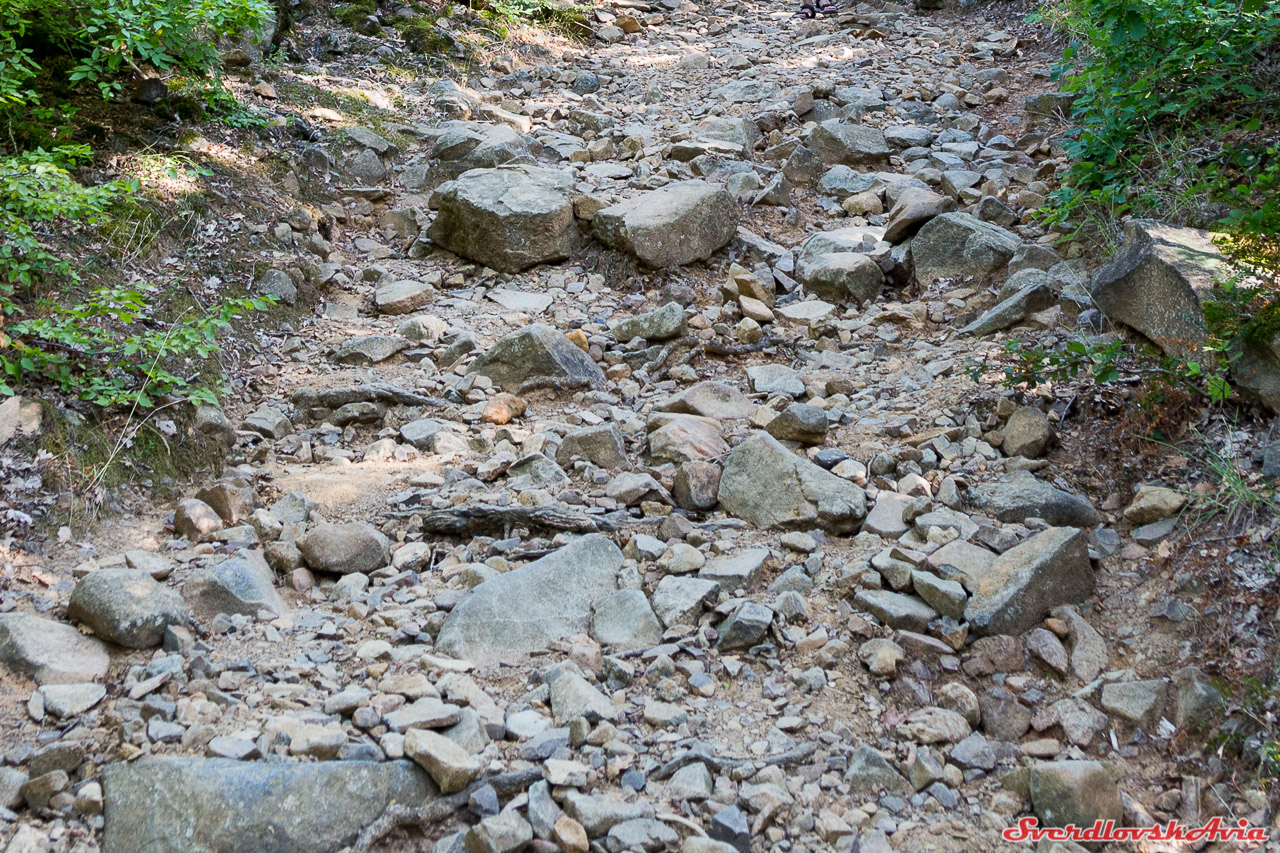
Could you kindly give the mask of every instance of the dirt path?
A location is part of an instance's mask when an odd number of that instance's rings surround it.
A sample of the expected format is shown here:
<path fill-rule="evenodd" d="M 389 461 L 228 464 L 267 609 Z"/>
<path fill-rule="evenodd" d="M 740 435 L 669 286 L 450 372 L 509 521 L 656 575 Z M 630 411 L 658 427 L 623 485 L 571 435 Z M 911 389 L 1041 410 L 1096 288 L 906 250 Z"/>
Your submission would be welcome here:
<path fill-rule="evenodd" d="M 11 851 L 334 850 L 349 848 L 391 801 L 420 805 L 427 779 L 471 794 L 443 820 L 381 838 L 384 850 L 487 850 L 727 850 L 816 851 L 1024 850 L 999 834 L 1027 813 L 1057 821 L 1109 817 L 1128 825 L 1222 814 L 1266 822 L 1264 795 L 1220 788 L 1188 729 L 1216 713 L 1217 690 L 1186 664 L 1190 623 L 1178 619 L 1156 534 L 1133 528 L 1177 516 L 1174 496 L 1157 492 L 1127 521 L 1131 482 L 1085 463 L 1091 439 L 1049 393 L 1015 399 L 972 374 L 1010 338 L 1070 335 L 1085 267 L 1032 220 L 1059 170 L 1053 125 L 1037 125 L 1053 48 L 1001 5 L 932 15 L 889 4 L 801 22 L 776 4 L 605 6 L 589 47 L 555 40 L 462 85 L 359 67 L 378 41 L 346 34 L 345 54 L 325 66 L 294 64 L 265 73 L 280 102 L 321 129 L 321 142 L 290 141 L 273 222 L 218 221 L 256 264 L 258 286 L 299 301 L 293 327 L 261 337 L 262 355 L 239 365 L 227 423 L 206 423 L 229 441 L 227 477 L 179 507 L 160 507 L 101 526 L 88 551 L 68 543 L 4 594 L 0 644 L 6 658 L 0 785 Z M 460 201 L 449 177 L 502 164 L 543 169 Z M 499 274 L 514 247 L 537 254 L 564 238 L 569 258 Z M 306 54 L 333 41 L 305 17 L 290 38 Z M 689 208 L 650 193 L 697 180 Z M 675 247 L 695 257 L 654 272 L 643 262 Z M 625 222 L 618 250 L 597 241 L 612 214 Z M 611 206 L 636 196 L 652 201 L 632 220 Z M 512 570 L 553 552 L 535 583 Z M 173 775 L 152 759 L 190 757 Z M 72 620 L 94 627 L 74 636 L 58 630 Z"/>

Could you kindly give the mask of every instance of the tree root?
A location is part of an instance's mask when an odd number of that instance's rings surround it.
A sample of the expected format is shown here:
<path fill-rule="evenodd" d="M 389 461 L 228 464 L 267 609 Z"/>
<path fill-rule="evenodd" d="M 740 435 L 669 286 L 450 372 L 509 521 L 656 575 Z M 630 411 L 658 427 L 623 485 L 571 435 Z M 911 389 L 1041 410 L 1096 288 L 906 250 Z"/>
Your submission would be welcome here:
<path fill-rule="evenodd" d="M 655 371 L 667 369 L 667 362 L 681 349 L 690 350 L 676 363 L 687 363 L 700 355 L 707 355 L 721 357 L 734 357 L 759 352 L 774 346 L 794 346 L 793 342 L 785 338 L 770 337 L 751 344 L 734 345 L 724 344 L 714 340 L 705 341 L 693 336 L 684 336 L 666 344 L 656 357 L 644 365 L 640 370 L 652 377 L 656 376 Z"/>
<path fill-rule="evenodd" d="M 348 849 L 350 853 L 369 853 L 377 843 L 395 830 L 413 826 L 424 827 L 442 822 L 467 806 L 471 796 L 475 791 L 487 785 L 493 787 L 499 797 L 507 797 L 524 790 L 543 777 L 542 769 L 538 767 L 483 779 L 473 783 L 460 792 L 433 800 L 418 808 L 397 804 L 390 805 L 379 818 L 362 830 L 353 845 Z"/>

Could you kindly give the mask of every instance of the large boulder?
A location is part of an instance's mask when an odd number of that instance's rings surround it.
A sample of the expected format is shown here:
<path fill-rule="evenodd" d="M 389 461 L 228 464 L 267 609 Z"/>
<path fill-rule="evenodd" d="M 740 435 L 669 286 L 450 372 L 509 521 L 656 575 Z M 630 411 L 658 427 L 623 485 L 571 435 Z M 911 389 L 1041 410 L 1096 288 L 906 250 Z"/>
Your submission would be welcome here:
<path fill-rule="evenodd" d="M 1089 286 L 1093 301 L 1109 319 L 1138 331 L 1168 354 L 1178 358 L 1190 358 L 1208 338 L 1201 304 L 1216 280 L 1224 276 L 1226 263 L 1207 231 L 1174 227 L 1147 220 L 1131 220 L 1125 226 L 1125 241 L 1120 251 L 1094 273 Z"/>
<path fill-rule="evenodd" d="M 1082 602 L 1093 592 L 1095 580 L 1084 532 L 1075 528 L 1049 528 L 999 556 L 974 586 L 964 615 L 974 632 L 980 634 L 1018 634 L 1031 630 L 1058 605 Z"/>
<path fill-rule="evenodd" d="M 410 762 L 332 761 L 308 763 L 245 762 L 227 759 L 149 758 L 133 763 L 113 763 L 103 771 L 104 823 L 103 850 L 109 853 L 213 853 L 217 851 L 262 851 L 266 853 L 333 853 L 353 843 L 361 830 L 382 815 L 391 802 L 420 806 L 439 795 L 426 773 Z"/>
<path fill-rule="evenodd" d="M 570 256 L 580 240 L 569 195 L 574 187 L 571 176 L 558 170 L 528 165 L 512 165 L 498 168 L 472 170 L 439 187 L 433 197 L 439 212 L 429 231 L 431 240 L 445 249 L 503 272 L 516 273 L 536 264 L 562 260 Z"/>
<path fill-rule="evenodd" d="M 160 645 L 167 625 L 183 625 L 187 620 L 186 608 L 179 594 L 154 580 L 148 572 L 140 569 L 104 568 L 90 573 L 78 582 L 72 593 L 68 608 L 68 618 L 85 624 L 99 637 L 107 641 L 131 648 L 147 648 Z"/>
<path fill-rule="evenodd" d="M 907 187 L 900 194 L 890 210 L 884 240 L 895 244 L 914 235 L 928 222 L 937 216 L 956 211 L 957 203 L 955 199 L 922 187 Z"/>
<path fill-rule="evenodd" d="M 701 180 L 691 180 L 672 184 L 641 194 L 599 211 L 593 221 L 596 236 L 608 246 L 632 254 L 649 267 L 665 268 L 707 259 L 735 236 L 741 213 L 732 195 Z"/>
<path fill-rule="evenodd" d="M 1005 475 L 993 482 L 977 485 L 971 491 L 971 497 L 975 505 L 994 515 L 998 520 L 1007 523 L 1020 523 L 1030 518 L 1041 518 L 1053 525 L 1080 527 L 1090 527 L 1101 523 L 1102 517 L 1087 498 L 1058 488 L 1038 478 L 1028 471 L 1018 470 Z"/>
<path fill-rule="evenodd" d="M 732 450 L 726 460 L 718 492 L 720 502 L 728 512 L 761 529 L 812 528 L 816 526 L 834 533 L 855 532 L 867 513 L 865 492 L 851 482 L 828 472 L 791 452 L 773 437 L 763 433 L 755 433 Z"/>
<path fill-rule="evenodd" d="M 621 551 L 606 536 L 591 534 L 574 541 L 555 552 L 521 568 L 497 576 L 482 583 L 450 613 L 437 638 L 436 649 L 455 657 L 483 663 L 545 649 L 551 642 L 588 631 L 594 605 L 617 590 L 617 577 L 623 560 Z"/>
<path fill-rule="evenodd" d="M 911 243 L 911 252 L 917 278 L 921 285 L 928 286 L 943 278 L 988 277 L 1004 268 L 1021 242 L 1019 237 L 1006 229 L 980 220 L 966 213 L 950 212 L 936 216 L 923 226 Z"/>
<path fill-rule="evenodd" d="M 1123 821 L 1123 808 L 1121 795 L 1114 779 L 1100 762 L 1084 760 L 1068 760 L 1036 764 L 1030 768 L 1029 789 L 1033 807 L 1043 826 L 1052 827 L 1063 827 L 1071 825 L 1087 829 L 1099 821 Z"/>
<path fill-rule="evenodd" d="M 19 613 L 0 614 L 0 662 L 9 673 L 31 677 L 39 684 L 73 684 L 96 681 L 106 676 L 110 661 L 106 646 L 97 639 L 84 636 L 72 626 L 37 616 Z"/>
<path fill-rule="evenodd" d="M 545 378 L 571 386 L 584 386 L 597 389 L 605 386 L 605 377 L 599 366 L 581 349 L 568 340 L 563 334 L 550 326 L 534 324 L 515 331 L 498 340 L 489 350 L 471 365 L 469 372 L 487 376 L 505 390 L 515 391 L 528 379 Z"/>
<path fill-rule="evenodd" d="M 861 304 L 873 301 L 883 290 L 885 279 L 882 269 L 867 253 L 874 249 L 875 241 L 864 234 L 864 229 L 854 227 L 813 234 L 799 248 L 796 258 L 796 278 L 804 285 L 807 291 L 832 302 Z"/>
<path fill-rule="evenodd" d="M 350 522 L 342 524 L 326 523 L 314 527 L 298 540 L 297 545 L 304 559 L 312 569 L 346 575 L 354 572 L 369 573 L 385 566 L 390 562 L 390 543 L 386 536 L 369 524 L 362 522 Z"/>
<path fill-rule="evenodd" d="M 843 165 L 853 167 L 888 167 L 890 150 L 882 131 L 875 127 L 845 123 L 837 119 L 831 119 L 816 126 L 808 135 L 806 145 L 827 165 Z"/>

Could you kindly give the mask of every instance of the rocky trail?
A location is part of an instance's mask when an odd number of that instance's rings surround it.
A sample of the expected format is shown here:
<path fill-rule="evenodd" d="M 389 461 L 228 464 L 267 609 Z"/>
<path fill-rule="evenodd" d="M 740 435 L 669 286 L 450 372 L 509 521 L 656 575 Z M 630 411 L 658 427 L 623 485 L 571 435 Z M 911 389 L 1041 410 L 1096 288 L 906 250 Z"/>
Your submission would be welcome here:
<path fill-rule="evenodd" d="M 1055 48 L 1007 4 L 941 13 L 883 3 L 803 22 L 779 4 L 617 0 L 600 8 L 591 45 L 556 42 L 536 57 L 502 57 L 469 82 L 419 80 L 397 92 L 378 127 L 332 127 L 288 146 L 295 166 L 272 192 L 279 215 L 265 222 L 221 218 L 209 228 L 250 235 L 255 288 L 294 306 L 295 320 L 259 336 L 260 355 L 237 368 L 240 393 L 196 422 L 227 453 L 226 471 L 176 502 L 102 522 L 91 545 L 61 543 L 37 574 L 10 583 L 0 604 L 0 830 L 10 851 L 431 851 L 934 852 L 1027 849 L 1000 836 L 1027 814 L 1051 824 L 1202 822 L 1213 814 L 1271 825 L 1264 792 L 1231 784 L 1196 732 L 1227 700 L 1195 663 L 1186 604 L 1159 550 L 1187 500 L 1183 490 L 1127 483 L 1091 458 L 1092 426 L 1051 393 L 1015 395 L 972 375 L 1009 340 L 1103 329 L 1084 259 L 1033 220 L 1063 164 L 1049 74 Z M 313 31 L 303 19 L 289 37 L 296 51 L 323 50 L 331 65 L 296 63 L 253 84 L 267 101 L 342 67 L 356 88 L 373 37 Z M 295 105 L 320 126 L 326 108 Z"/>

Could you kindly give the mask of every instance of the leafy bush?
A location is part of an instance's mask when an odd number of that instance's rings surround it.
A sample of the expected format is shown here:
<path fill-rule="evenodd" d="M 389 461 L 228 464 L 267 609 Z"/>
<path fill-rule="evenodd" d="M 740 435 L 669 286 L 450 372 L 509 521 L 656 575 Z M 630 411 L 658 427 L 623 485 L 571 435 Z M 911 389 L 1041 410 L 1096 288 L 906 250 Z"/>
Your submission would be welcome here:
<path fill-rule="evenodd" d="M 260 26 L 271 12 L 267 0 L 95 0 L 72 4 L 50 0 L 0 0 L 0 75 L 0 100 L 16 106 L 35 103 L 35 92 L 28 86 L 40 71 L 36 45 L 45 53 L 70 57 L 73 63 L 68 78 L 71 83 L 87 82 L 97 86 L 105 98 L 115 94 L 122 89 L 121 75 L 148 67 L 161 71 L 172 69 L 208 70 L 217 58 L 216 39 Z"/>
<path fill-rule="evenodd" d="M 243 312 L 266 309 L 272 302 L 266 298 L 231 299 L 192 318 L 168 324 L 159 323 L 147 317 L 153 294 L 139 287 L 95 289 L 86 301 L 70 307 L 53 304 L 38 318 L 16 322 L 8 327 L 13 338 L 0 358 L 5 380 L 0 381 L 0 393 L 11 396 L 20 382 L 41 379 L 55 384 L 60 390 L 102 407 L 122 405 L 151 409 L 159 396 L 177 396 L 199 403 L 216 402 L 215 392 L 200 382 L 202 370 L 197 366 L 184 376 L 170 370 L 177 361 L 207 358 L 218 349 L 217 333 Z"/>
<path fill-rule="evenodd" d="M 1048 16 L 1065 26 L 1074 39 L 1057 71 L 1063 90 L 1075 93 L 1074 117 L 1079 129 L 1065 144 L 1074 161 L 1066 184 L 1051 200 L 1056 208 L 1049 221 L 1066 224 L 1087 205 L 1172 218 L 1217 220 L 1236 231 L 1272 235 L 1280 226 L 1280 154 L 1276 136 L 1275 92 L 1280 79 L 1280 3 L 1268 0 L 1060 0 L 1049 7 Z"/>
<path fill-rule="evenodd" d="M 51 244 L 55 227 L 63 238 L 81 227 L 105 222 L 112 204 L 140 188 L 136 179 L 85 187 L 71 173 L 92 158 L 88 146 L 63 146 L 47 150 L 37 148 L 0 157 L 0 327 L 0 394 L 12 395 L 21 384 L 48 383 L 97 405 L 151 408 L 162 395 L 211 402 L 214 393 L 200 380 L 204 372 L 192 359 L 205 359 L 216 350 L 216 334 L 241 312 L 268 307 L 265 299 L 232 299 L 166 323 L 152 314 L 155 288 L 145 285 L 93 288 L 86 294 L 80 271 Z M 0 119 L 12 129 L 44 125 L 65 105 L 42 105 L 42 75 L 72 84 L 89 84 L 108 99 L 121 91 L 128 76 L 170 70 L 198 79 L 216 64 L 218 39 L 260 27 L 272 10 L 268 0 L 92 0 L 71 4 L 45 0 L 0 0 Z M 215 81 L 213 87 L 191 84 L 203 104 L 226 123 L 244 126 L 262 123 L 259 117 L 245 110 Z"/>
<path fill-rule="evenodd" d="M 269 307 L 270 299 L 235 299 L 167 324 L 150 315 L 154 287 L 96 288 L 85 298 L 67 306 L 62 292 L 81 283 L 78 271 L 43 240 L 35 228 L 56 223 L 64 227 L 103 221 L 112 202 L 137 189 L 136 182 L 119 181 L 88 188 L 74 180 L 69 169 L 89 156 L 85 147 L 23 153 L 0 161 L 0 311 L 10 319 L 0 342 L 0 395 L 13 395 L 21 383 L 50 382 L 63 391 L 100 406 L 126 405 L 144 409 L 152 407 L 159 396 L 178 396 L 198 401 L 213 401 L 213 391 L 201 383 L 199 368 L 183 374 L 173 372 L 184 359 L 205 359 L 217 349 L 216 334 L 240 313 Z M 38 284 L 61 286 L 57 299 L 36 297 Z"/>

